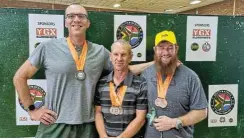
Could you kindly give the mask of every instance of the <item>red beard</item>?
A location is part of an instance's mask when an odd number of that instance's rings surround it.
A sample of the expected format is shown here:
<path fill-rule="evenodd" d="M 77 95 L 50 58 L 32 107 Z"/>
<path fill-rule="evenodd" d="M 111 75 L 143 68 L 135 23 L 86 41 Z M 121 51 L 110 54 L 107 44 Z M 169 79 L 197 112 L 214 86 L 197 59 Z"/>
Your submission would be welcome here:
<path fill-rule="evenodd" d="M 154 54 L 154 60 L 156 65 L 156 69 L 158 73 L 159 71 L 163 74 L 172 74 L 175 70 L 177 66 L 178 58 L 176 53 L 171 59 L 169 63 L 167 64 L 162 63 L 160 57 L 156 56 L 156 54 Z"/>

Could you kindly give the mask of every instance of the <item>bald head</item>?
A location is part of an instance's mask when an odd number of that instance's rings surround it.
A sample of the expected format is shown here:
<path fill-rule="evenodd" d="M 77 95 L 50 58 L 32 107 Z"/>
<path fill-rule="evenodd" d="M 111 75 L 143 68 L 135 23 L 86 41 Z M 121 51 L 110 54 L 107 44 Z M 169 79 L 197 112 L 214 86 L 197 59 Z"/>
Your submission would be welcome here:
<path fill-rule="evenodd" d="M 82 11 L 82 13 L 87 15 L 88 17 L 88 13 L 86 9 L 82 6 L 78 4 L 72 4 L 68 6 L 65 10 L 65 16 L 70 13 L 72 12 L 81 11 Z"/>

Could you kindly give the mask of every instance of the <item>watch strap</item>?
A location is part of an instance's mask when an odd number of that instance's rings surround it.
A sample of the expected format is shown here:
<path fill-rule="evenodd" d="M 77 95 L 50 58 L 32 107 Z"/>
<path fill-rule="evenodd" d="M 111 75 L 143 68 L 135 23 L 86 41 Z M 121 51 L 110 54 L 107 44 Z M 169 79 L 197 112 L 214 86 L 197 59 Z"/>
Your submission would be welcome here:
<path fill-rule="evenodd" d="M 180 129 L 184 127 L 183 126 L 181 119 L 177 118 L 176 121 L 176 129 Z"/>
<path fill-rule="evenodd" d="M 24 109 L 27 111 L 31 111 L 35 110 L 35 105 L 31 104 L 33 105 L 31 105 Z"/>

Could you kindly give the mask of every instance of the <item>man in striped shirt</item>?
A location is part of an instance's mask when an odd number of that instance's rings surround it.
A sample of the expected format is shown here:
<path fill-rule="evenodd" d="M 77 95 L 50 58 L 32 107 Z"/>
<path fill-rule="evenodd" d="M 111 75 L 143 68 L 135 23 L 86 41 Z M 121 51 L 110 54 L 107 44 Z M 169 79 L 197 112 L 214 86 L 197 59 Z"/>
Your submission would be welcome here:
<path fill-rule="evenodd" d="M 128 66 L 131 61 L 132 57 L 131 47 L 128 42 L 122 40 L 118 40 L 112 44 L 111 49 L 110 59 L 113 65 L 114 69 L 109 75 L 104 77 L 98 82 L 97 89 L 95 96 L 95 100 L 96 110 L 95 119 L 96 127 L 100 137 L 118 137 L 122 138 L 141 137 L 138 133 L 145 122 L 145 117 L 147 110 L 147 88 L 146 84 L 145 79 L 138 76 L 134 75 L 129 71 Z"/>

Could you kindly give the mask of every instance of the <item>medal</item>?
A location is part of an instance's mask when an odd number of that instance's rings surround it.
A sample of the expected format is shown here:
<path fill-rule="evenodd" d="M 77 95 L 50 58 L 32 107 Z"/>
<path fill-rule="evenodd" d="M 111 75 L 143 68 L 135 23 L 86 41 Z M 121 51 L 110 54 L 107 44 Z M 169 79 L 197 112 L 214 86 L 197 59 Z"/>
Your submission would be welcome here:
<path fill-rule="evenodd" d="M 113 106 L 111 107 L 110 108 L 110 113 L 114 115 L 122 115 L 123 114 L 123 110 L 122 107 L 119 107 Z"/>
<path fill-rule="evenodd" d="M 124 86 L 124 85 L 119 88 L 118 87 L 118 91 L 116 94 L 114 86 L 115 85 L 111 82 L 109 82 L 110 97 L 112 106 L 110 108 L 110 113 L 114 115 L 121 115 L 123 114 L 122 103 L 126 92 L 127 86 Z"/>
<path fill-rule="evenodd" d="M 166 99 L 164 98 L 166 98 L 166 94 L 169 87 L 171 81 L 173 77 L 173 74 L 168 74 L 164 82 L 162 79 L 162 77 L 161 72 L 157 72 L 157 92 L 158 96 L 156 100 L 155 99 L 155 104 L 157 107 L 166 108 L 168 104 Z"/>
<path fill-rule="evenodd" d="M 162 108 L 166 108 L 167 107 L 167 103 L 166 99 L 158 98 L 155 100 L 155 105 Z"/>
<path fill-rule="evenodd" d="M 86 75 L 84 71 L 80 70 L 82 71 L 78 71 L 75 76 L 77 80 L 81 80 L 81 81 L 85 79 Z"/>
<path fill-rule="evenodd" d="M 81 55 L 79 57 L 78 55 L 74 47 L 74 46 L 71 41 L 69 37 L 67 39 L 68 46 L 70 50 L 71 53 L 76 65 L 77 71 L 77 73 L 75 73 L 75 78 L 78 80 L 85 80 L 86 75 L 84 71 L 84 67 L 87 53 L 88 49 L 87 42 L 85 41 L 83 46 L 82 49 Z"/>

